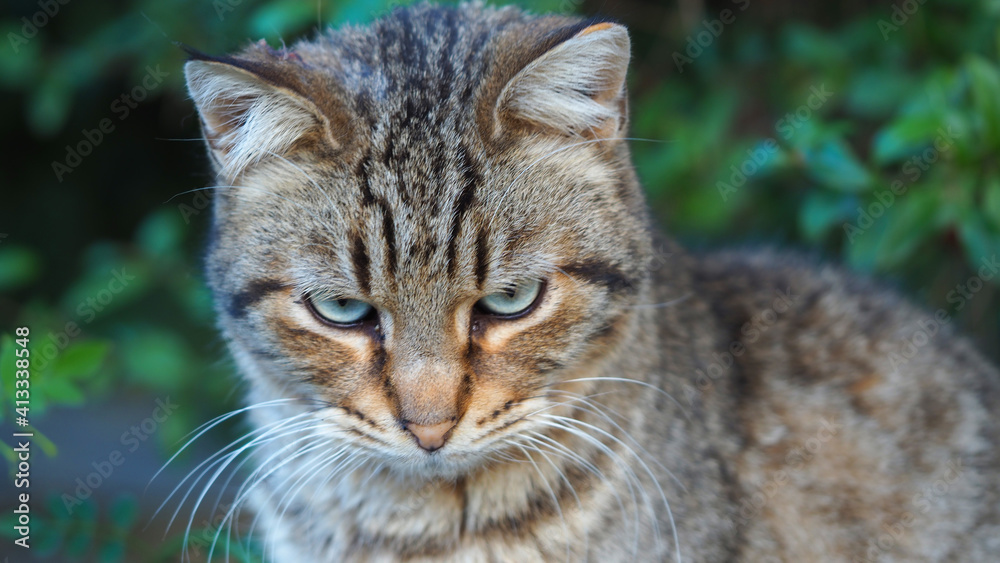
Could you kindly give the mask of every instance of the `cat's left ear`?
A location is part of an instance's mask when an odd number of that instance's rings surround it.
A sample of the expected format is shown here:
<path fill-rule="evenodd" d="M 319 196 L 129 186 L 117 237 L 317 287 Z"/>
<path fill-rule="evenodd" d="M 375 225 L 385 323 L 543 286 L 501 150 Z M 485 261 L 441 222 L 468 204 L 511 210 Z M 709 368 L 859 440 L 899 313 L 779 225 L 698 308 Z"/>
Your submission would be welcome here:
<path fill-rule="evenodd" d="M 495 118 L 500 126 L 525 124 L 558 134 L 595 139 L 616 137 L 623 134 L 627 118 L 627 104 L 625 80 L 630 57 L 630 42 L 626 28 L 622 25 L 604 22 L 586 26 L 533 59 L 511 79 L 502 90 L 495 107 Z"/>
<path fill-rule="evenodd" d="M 318 100 L 306 95 L 309 91 L 328 92 L 333 88 L 309 83 L 311 78 L 295 60 L 244 60 L 228 58 L 214 59 L 199 54 L 200 58 L 189 61 L 185 66 L 187 85 L 201 118 L 203 132 L 219 173 L 231 181 L 263 160 L 286 157 L 296 150 L 308 148 L 314 152 L 334 152 L 342 147 L 347 133 L 345 112 L 330 100 Z"/>

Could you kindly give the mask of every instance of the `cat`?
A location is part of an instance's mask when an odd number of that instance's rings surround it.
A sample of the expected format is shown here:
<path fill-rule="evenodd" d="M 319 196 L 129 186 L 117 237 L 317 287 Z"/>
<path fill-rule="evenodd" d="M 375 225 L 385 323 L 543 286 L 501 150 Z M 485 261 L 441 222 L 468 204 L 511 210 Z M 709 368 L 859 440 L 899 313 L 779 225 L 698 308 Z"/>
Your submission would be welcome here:
<path fill-rule="evenodd" d="M 874 284 L 830 266 L 767 250 L 692 254 L 654 229 L 629 153 L 626 78 L 631 42 L 622 24 L 468 4 L 444 8 L 426 4 L 396 9 L 366 27 L 347 26 L 278 50 L 261 41 L 230 57 L 193 53 L 184 70 L 217 179 L 206 269 L 222 331 L 249 390 L 246 399 L 256 466 L 234 502 L 254 507 L 254 535 L 269 561 L 988 561 L 1000 554 L 999 374 L 966 340 L 954 335 L 946 322 Z"/>

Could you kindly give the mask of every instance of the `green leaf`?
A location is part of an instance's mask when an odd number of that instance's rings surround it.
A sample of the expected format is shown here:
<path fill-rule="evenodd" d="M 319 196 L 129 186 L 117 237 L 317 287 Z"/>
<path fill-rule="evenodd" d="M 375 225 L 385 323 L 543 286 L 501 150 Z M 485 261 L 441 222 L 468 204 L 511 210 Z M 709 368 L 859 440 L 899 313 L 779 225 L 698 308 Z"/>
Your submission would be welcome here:
<path fill-rule="evenodd" d="M 44 434 L 31 424 L 22 430 L 33 434 L 32 439 L 33 443 L 39 447 L 47 456 L 51 458 L 58 455 L 58 447 Z"/>
<path fill-rule="evenodd" d="M 52 493 L 46 498 L 45 503 L 47 511 L 51 514 L 55 524 L 63 529 L 71 519 L 72 521 L 73 515 L 66 510 L 64 502 L 59 494 Z"/>
<path fill-rule="evenodd" d="M 212 303 L 213 303 L 211 292 L 202 280 L 196 277 L 192 277 L 184 280 L 178 284 L 178 298 L 183 304 L 191 319 L 202 322 L 206 326 L 211 324 L 214 314 Z"/>
<path fill-rule="evenodd" d="M 0 247 L 0 291 L 10 291 L 21 287 L 33 281 L 40 272 L 40 266 L 38 258 L 34 251 L 24 246 L 9 243 L 5 244 L 0 243 L 3 247 Z"/>
<path fill-rule="evenodd" d="M 87 325 L 99 318 L 103 318 L 141 296 L 149 287 L 154 278 L 150 270 L 151 262 L 145 261 L 115 259 L 114 253 L 98 244 L 94 244 L 88 250 L 88 265 L 86 273 L 74 282 L 63 295 L 60 301 L 65 310 L 76 315 L 81 326 Z"/>
<path fill-rule="evenodd" d="M 317 11 L 315 3 L 301 2 L 273 2 L 257 8 L 251 17 L 249 28 L 251 34 L 257 37 L 276 37 L 280 38 L 291 32 L 297 31 L 305 25 L 316 24 L 317 16 Z"/>
<path fill-rule="evenodd" d="M 42 41 L 33 41 L 29 40 L 25 43 L 18 40 L 11 41 L 11 34 L 22 38 L 23 23 L 12 19 L 5 19 L 0 22 L 0 37 L 7 39 L 5 49 L 0 50 L 0 84 L 12 89 L 28 89 L 36 82 L 38 75 L 44 73 L 41 60 Z"/>
<path fill-rule="evenodd" d="M 124 560 L 126 550 L 126 546 L 124 540 L 115 538 L 105 541 L 99 548 L 97 560 L 100 563 L 116 563 Z"/>
<path fill-rule="evenodd" d="M 58 376 L 76 380 L 87 379 L 97 372 L 104 362 L 112 346 L 109 341 L 97 340 L 90 340 L 81 342 L 74 342 L 54 359 L 52 372 Z"/>
<path fill-rule="evenodd" d="M 805 238 L 813 242 L 819 242 L 833 228 L 853 219 L 853 213 L 856 208 L 856 198 L 815 189 L 809 191 L 799 210 L 799 227 Z"/>
<path fill-rule="evenodd" d="M 898 111 L 900 100 L 905 99 L 914 89 L 914 79 L 907 69 L 896 66 L 886 65 L 872 68 L 859 68 L 849 82 L 847 94 L 847 104 L 852 112 L 867 117 L 880 118 Z"/>
<path fill-rule="evenodd" d="M 994 176 L 985 180 L 983 201 L 984 201 L 983 213 L 997 231 L 1000 231 L 1000 177 Z"/>
<path fill-rule="evenodd" d="M 109 510 L 109 514 L 112 525 L 117 529 L 121 531 L 128 531 L 135 523 L 138 516 L 138 504 L 133 496 L 127 494 L 123 494 L 115 499 Z"/>
<path fill-rule="evenodd" d="M 98 515 L 98 509 L 95 498 L 92 496 L 83 500 L 81 504 L 77 505 L 74 509 L 74 515 L 75 520 L 89 527 L 93 527 L 96 523 Z"/>
<path fill-rule="evenodd" d="M 970 56 L 965 65 L 965 69 L 969 75 L 972 96 L 973 106 L 977 113 L 984 140 L 995 149 L 1000 148 L 1000 73 L 992 63 L 978 56 Z"/>
<path fill-rule="evenodd" d="M 736 166 L 739 166 L 745 162 L 751 161 L 759 168 L 754 174 L 754 176 L 764 176 L 781 170 L 789 166 L 791 161 L 787 152 L 773 139 L 763 139 L 757 141 L 754 146 L 742 153 L 744 160 Z"/>
<path fill-rule="evenodd" d="M 68 555 L 75 559 L 82 559 L 90 549 L 94 539 L 92 535 L 83 531 L 73 531 L 65 541 L 65 550 Z"/>
<path fill-rule="evenodd" d="M 988 259 L 997 253 L 1000 248 L 1000 236 L 990 230 L 974 210 L 970 210 L 959 227 L 962 244 L 966 252 L 968 262 L 973 269 L 978 268 L 983 259 Z"/>
<path fill-rule="evenodd" d="M 841 45 L 829 34 L 815 28 L 793 23 L 785 27 L 781 38 L 784 55 L 789 59 L 807 66 L 819 65 L 823 66 L 832 65 L 846 60 L 847 54 Z"/>
<path fill-rule="evenodd" d="M 66 532 L 65 529 L 52 528 L 50 524 L 47 520 L 43 525 L 35 527 L 32 531 L 32 545 L 31 549 L 39 559 L 50 559 L 58 555 L 63 543 L 63 538 Z M 61 505 L 59 511 L 65 512 Z"/>
<path fill-rule="evenodd" d="M 877 261 L 881 270 L 893 269 L 907 262 L 925 241 L 934 235 L 934 218 L 938 212 L 940 199 L 937 193 L 931 190 L 913 189 L 900 196 L 895 196 L 891 203 L 882 206 L 887 208 L 886 215 L 879 220 L 885 223 L 886 228 L 877 235 Z M 880 191 L 884 198 L 888 197 L 892 192 Z"/>
<path fill-rule="evenodd" d="M 686 194 L 677 204 L 677 215 L 674 219 L 681 225 L 696 226 L 704 231 L 717 232 L 726 226 L 736 209 L 733 205 L 724 204 L 718 192 L 714 187 L 710 189 L 698 190 Z M 748 189 L 745 184 L 741 190 Z"/>
<path fill-rule="evenodd" d="M 846 257 L 848 262 L 853 269 L 868 273 L 872 273 L 876 270 L 877 264 L 878 238 L 872 231 L 877 233 L 885 229 L 884 223 L 876 222 L 874 227 L 855 237 L 846 247 Z"/>
<path fill-rule="evenodd" d="M 392 7 L 408 3 L 390 0 L 363 0 L 357 1 L 337 3 L 332 6 L 333 13 L 330 20 L 335 26 L 344 23 L 365 23 L 383 15 L 387 15 Z M 554 11 L 558 8 L 551 8 L 544 11 Z"/>
<path fill-rule="evenodd" d="M 68 85 L 64 73 L 58 72 L 55 68 L 47 73 L 40 87 L 36 89 L 30 99 L 27 116 L 30 124 L 35 134 L 41 136 L 54 135 L 64 124 L 72 103 L 73 88 Z"/>
<path fill-rule="evenodd" d="M 47 436 L 36 428 L 32 426 L 30 431 L 34 434 L 33 438 L 34 441 L 48 457 L 52 458 L 58 455 L 58 448 L 55 443 L 50 440 Z"/>
<path fill-rule="evenodd" d="M 179 250 L 185 234 L 182 217 L 174 208 L 160 210 L 151 214 L 144 220 L 137 233 L 136 238 L 139 245 L 147 255 L 155 258 L 169 255 Z"/>
<path fill-rule="evenodd" d="M 132 378 L 154 389 L 174 389 L 183 378 L 190 363 L 190 355 L 185 342 L 174 333 L 167 331 L 147 328 L 127 337 L 121 348 L 126 367 Z"/>
<path fill-rule="evenodd" d="M 934 139 L 937 130 L 941 125 L 940 117 L 930 113 L 919 113 L 898 118 L 877 133 L 874 138 L 872 152 L 874 161 L 879 165 L 883 165 L 900 160 L 913 154 L 927 145 Z"/>
<path fill-rule="evenodd" d="M 15 385 L 15 345 L 13 337 L 9 334 L 3 334 L 0 338 L 0 388 L 4 392 L 0 396 L 0 422 L 4 422 L 6 410 L 11 406 L 10 402 L 14 395 Z"/>
<path fill-rule="evenodd" d="M 808 175 L 825 186 L 838 191 L 854 193 L 866 190 L 871 185 L 871 177 L 867 171 L 859 162 L 847 144 L 841 139 L 825 141 L 816 148 L 803 151 L 806 167 Z"/>
<path fill-rule="evenodd" d="M 44 393 L 45 397 L 54 403 L 68 405 L 79 405 L 84 403 L 86 398 L 83 392 L 72 382 L 67 378 L 59 377 L 54 375 L 36 380 L 34 388 Z"/>
<path fill-rule="evenodd" d="M 12 446 L 5 442 L 0 442 L 0 453 L 6 461 L 8 466 L 8 472 L 12 475 L 16 472 L 15 470 L 18 460 Z"/>

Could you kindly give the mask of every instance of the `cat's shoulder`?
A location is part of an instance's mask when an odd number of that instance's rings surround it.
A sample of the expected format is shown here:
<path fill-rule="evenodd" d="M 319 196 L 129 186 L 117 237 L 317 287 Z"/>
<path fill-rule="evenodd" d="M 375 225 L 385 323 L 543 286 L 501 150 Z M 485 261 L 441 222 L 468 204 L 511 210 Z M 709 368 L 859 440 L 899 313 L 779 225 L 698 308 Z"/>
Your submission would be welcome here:
<path fill-rule="evenodd" d="M 788 360 L 790 370 L 819 381 L 845 376 L 845 372 L 890 372 L 902 375 L 925 371 L 940 373 L 946 367 L 951 372 L 947 379 L 960 378 L 960 372 L 996 372 L 956 330 L 956 312 L 971 305 L 975 295 L 956 294 L 948 298 L 948 307 L 934 309 L 920 305 L 886 282 L 856 273 L 815 256 L 767 249 L 739 249 L 703 255 L 697 259 L 693 279 L 695 290 L 702 294 L 725 329 L 734 332 L 733 337 L 760 354 L 774 354 Z"/>
<path fill-rule="evenodd" d="M 880 538 L 880 523 L 889 523 L 906 532 L 894 540 L 893 554 L 904 557 L 926 552 L 934 542 L 946 552 L 958 549 L 974 535 L 996 533 L 990 522 L 998 513 L 983 509 L 980 498 L 998 496 L 997 488 L 982 479 L 999 466 L 1000 429 L 993 414 L 1000 406 L 1000 375 L 967 340 L 955 334 L 953 310 L 920 308 L 886 285 L 814 258 L 769 251 L 732 251 L 700 257 L 693 282 L 721 326 L 726 348 L 708 352 L 704 372 L 708 378 L 714 371 L 736 379 L 735 421 L 744 442 L 736 473 L 750 494 L 739 509 L 749 537 L 768 538 L 778 531 L 802 527 L 826 537 L 824 545 L 804 541 L 797 551 L 823 557 L 835 553 L 850 554 L 856 537 Z M 797 495 L 797 491 L 812 490 L 811 503 Z M 935 517 L 925 515 L 934 507 Z"/>
<path fill-rule="evenodd" d="M 945 444 L 956 439 L 968 444 L 979 439 L 983 425 L 994 428 L 989 413 L 1000 407 L 1000 376 L 967 339 L 956 334 L 955 310 L 923 308 L 880 282 L 812 257 L 777 252 L 743 250 L 702 256 L 695 275 L 695 286 L 712 308 L 725 337 L 726 350 L 711 352 L 709 362 L 732 363 L 748 414 L 759 421 L 773 418 L 774 411 L 815 419 L 823 413 L 862 425 L 874 425 L 897 438 Z M 993 428 L 990 441 L 1000 440 Z"/>

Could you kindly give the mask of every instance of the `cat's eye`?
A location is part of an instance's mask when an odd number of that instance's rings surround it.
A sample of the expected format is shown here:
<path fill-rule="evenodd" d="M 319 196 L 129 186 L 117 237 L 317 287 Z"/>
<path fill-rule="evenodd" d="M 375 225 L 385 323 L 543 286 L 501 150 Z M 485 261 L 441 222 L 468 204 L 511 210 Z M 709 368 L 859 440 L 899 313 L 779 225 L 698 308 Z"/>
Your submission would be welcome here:
<path fill-rule="evenodd" d="M 375 309 L 368 303 L 355 299 L 323 299 L 310 297 L 308 301 L 315 314 L 330 323 L 337 325 L 350 326 L 371 318 Z"/>
<path fill-rule="evenodd" d="M 530 311 L 537 302 L 542 292 L 543 282 L 536 280 L 525 280 L 507 290 L 491 294 L 484 297 L 477 302 L 476 306 L 481 312 L 501 317 L 512 318 L 520 316 Z"/>

